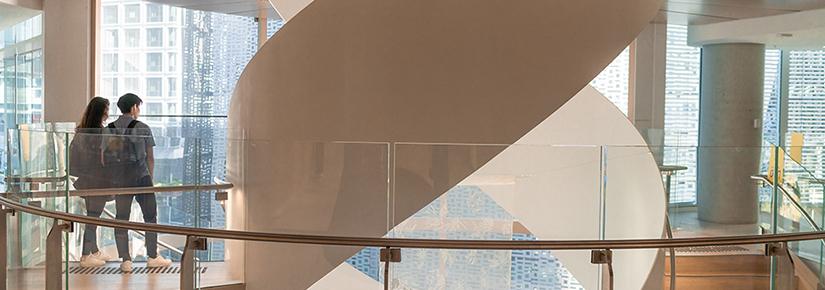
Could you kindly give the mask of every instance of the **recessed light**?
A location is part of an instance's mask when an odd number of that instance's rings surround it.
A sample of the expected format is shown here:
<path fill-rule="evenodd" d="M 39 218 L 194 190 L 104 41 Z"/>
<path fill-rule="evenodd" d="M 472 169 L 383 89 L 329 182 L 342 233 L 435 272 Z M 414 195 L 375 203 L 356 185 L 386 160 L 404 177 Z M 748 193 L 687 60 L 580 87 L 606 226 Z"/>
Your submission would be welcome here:
<path fill-rule="evenodd" d="M 781 33 L 780 32 L 779 37 L 793 37 L 793 34 L 791 33 Z"/>

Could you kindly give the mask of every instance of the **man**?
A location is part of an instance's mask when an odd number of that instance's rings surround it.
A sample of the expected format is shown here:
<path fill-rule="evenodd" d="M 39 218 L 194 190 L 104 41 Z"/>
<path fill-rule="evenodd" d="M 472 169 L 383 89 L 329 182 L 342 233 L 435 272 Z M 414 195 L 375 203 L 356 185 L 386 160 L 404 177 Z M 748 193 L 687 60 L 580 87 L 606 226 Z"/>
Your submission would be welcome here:
<path fill-rule="evenodd" d="M 104 161 L 109 168 L 112 182 L 115 186 L 132 187 L 153 187 L 153 173 L 154 165 L 153 148 L 155 144 L 151 129 L 144 123 L 137 120 L 140 114 L 140 106 L 143 102 L 137 95 L 129 93 L 119 98 L 117 105 L 122 114 L 118 119 L 108 125 L 110 133 L 104 153 Z M 117 195 L 115 199 L 117 212 L 116 218 L 122 220 L 129 220 L 131 212 L 132 200 L 136 200 L 141 209 L 145 223 L 157 223 L 157 213 L 156 198 L 154 193 Z M 129 249 L 129 238 L 127 229 L 115 229 L 115 237 L 118 254 L 122 260 L 120 268 L 124 272 L 132 272 L 132 259 Z M 147 264 L 149 268 L 167 267 L 171 265 L 171 261 L 158 255 L 157 250 L 157 233 L 146 231 L 145 242 L 148 257 Z"/>

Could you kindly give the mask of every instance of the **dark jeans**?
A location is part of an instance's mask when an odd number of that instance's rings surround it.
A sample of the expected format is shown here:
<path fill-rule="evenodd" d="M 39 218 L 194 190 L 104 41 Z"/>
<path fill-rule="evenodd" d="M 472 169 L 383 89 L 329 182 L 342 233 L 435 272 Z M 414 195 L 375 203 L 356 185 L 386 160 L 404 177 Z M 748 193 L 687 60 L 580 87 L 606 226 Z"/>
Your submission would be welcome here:
<path fill-rule="evenodd" d="M 95 225 L 90 225 L 86 224 L 83 236 L 82 255 L 86 255 L 100 251 L 97 246 L 97 232 L 96 234 L 97 226 Z M 89 197 L 85 197 L 86 211 L 87 216 L 97 218 L 101 216 L 106 203 L 109 199 L 109 197 L 97 196 L 93 196 Z"/>
<path fill-rule="evenodd" d="M 156 198 L 154 193 L 143 193 L 145 194 L 121 195 L 117 195 L 115 198 L 117 212 L 115 217 L 120 220 L 129 220 L 131 212 L 132 199 L 137 201 L 143 214 L 144 223 L 157 223 L 157 211 Z M 119 257 L 125 261 L 132 259 L 129 250 L 129 241 L 128 230 L 116 228 L 114 232 Z M 151 258 L 157 258 L 157 233 L 151 232 L 145 232 L 145 243 L 147 251 L 147 255 Z M 154 186 L 150 176 L 144 176 L 135 187 L 143 187 Z"/>

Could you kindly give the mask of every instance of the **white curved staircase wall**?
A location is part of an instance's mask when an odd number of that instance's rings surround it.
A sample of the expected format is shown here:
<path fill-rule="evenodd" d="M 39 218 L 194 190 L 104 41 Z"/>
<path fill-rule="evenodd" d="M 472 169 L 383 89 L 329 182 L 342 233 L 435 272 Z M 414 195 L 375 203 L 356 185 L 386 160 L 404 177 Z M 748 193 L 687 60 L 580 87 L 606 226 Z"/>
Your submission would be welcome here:
<path fill-rule="evenodd" d="M 664 225 L 664 191 L 657 166 L 642 137 L 621 111 L 591 86 L 587 86 L 560 109 L 510 147 L 482 167 L 461 184 L 468 185 L 477 184 L 538 238 L 543 240 L 596 239 L 661 238 Z M 639 251 L 615 251 L 614 264 L 616 270 L 615 289 L 642 289 L 645 284 L 661 285 L 661 276 L 658 282 L 647 282 L 649 271 L 655 264 L 658 250 Z M 595 266 L 589 263 L 589 251 L 553 251 L 553 255 L 560 259 L 568 270 L 588 289 L 597 289 L 593 282 L 599 279 Z M 483 185 L 485 177 L 515 176 L 532 176 L 519 178 L 509 185 Z M 600 229 L 602 202 L 605 206 L 605 224 L 603 236 Z M 600 188 L 602 173 L 608 177 L 603 195 Z M 596 146 L 604 146 L 605 168 L 601 164 L 601 148 Z M 559 146 L 547 147 L 542 144 L 553 144 Z M 581 145 L 598 145 L 591 148 Z"/>
<path fill-rule="evenodd" d="M 605 146 L 607 159 L 606 224 L 604 237 L 610 239 L 661 238 L 664 224 L 664 192 L 657 166 L 640 135 L 621 111 L 589 85 L 552 115 L 510 147 L 506 149 L 464 180 L 459 185 L 479 187 L 540 240 L 598 239 L 602 237 L 601 226 L 601 146 Z M 615 289 L 644 289 L 644 285 L 662 285 L 662 275 L 648 276 L 658 259 L 656 250 L 616 251 L 615 256 Z M 378 282 L 367 277 L 344 262 L 313 286 L 312 290 L 339 289 L 362 289 L 381 286 Z M 589 263 L 589 251 L 553 251 L 552 255 L 558 258 L 585 289 L 597 289 L 598 267 Z M 334 288 L 320 287 L 323 285 L 338 285 Z"/>
<path fill-rule="evenodd" d="M 615 57 L 654 16 L 659 6 L 656 0 L 505 1 L 479 0 L 468 6 L 466 1 L 450 0 L 387 1 L 381 0 L 316 0 L 293 17 L 254 57 L 239 80 L 229 112 L 229 136 L 228 177 L 237 187 L 229 204 L 228 223 L 231 228 L 259 231 L 328 234 L 380 237 L 388 233 L 386 202 L 364 202 L 386 193 L 386 170 L 374 165 L 387 161 L 381 145 L 365 146 L 326 145 L 319 149 L 306 146 L 306 141 L 340 141 L 478 143 L 513 144 L 570 99 Z M 280 289 L 306 289 L 355 253 L 357 248 L 251 243 L 231 243 L 226 248 L 250 289 L 269 289 L 276 280 Z M 456 152 L 448 159 L 433 159 L 433 150 L 417 150 L 397 161 L 397 182 L 392 220 L 399 223 L 469 176 L 504 148 L 479 152 Z M 313 179 L 307 178 L 318 174 L 316 165 L 324 172 Z"/>

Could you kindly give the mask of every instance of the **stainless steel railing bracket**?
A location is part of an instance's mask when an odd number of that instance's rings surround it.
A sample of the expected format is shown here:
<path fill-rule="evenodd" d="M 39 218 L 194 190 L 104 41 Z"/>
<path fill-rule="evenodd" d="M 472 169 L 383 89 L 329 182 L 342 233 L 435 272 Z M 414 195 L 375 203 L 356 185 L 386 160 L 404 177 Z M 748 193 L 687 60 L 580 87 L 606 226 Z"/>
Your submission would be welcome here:
<path fill-rule="evenodd" d="M 402 257 L 401 256 L 401 249 L 399 248 L 382 248 L 380 251 L 380 262 L 388 262 L 397 263 L 401 262 Z"/>

